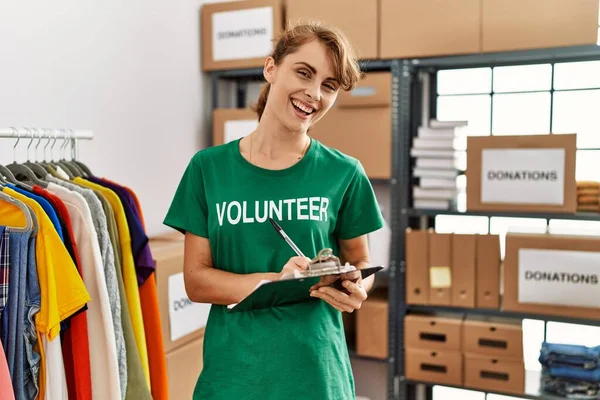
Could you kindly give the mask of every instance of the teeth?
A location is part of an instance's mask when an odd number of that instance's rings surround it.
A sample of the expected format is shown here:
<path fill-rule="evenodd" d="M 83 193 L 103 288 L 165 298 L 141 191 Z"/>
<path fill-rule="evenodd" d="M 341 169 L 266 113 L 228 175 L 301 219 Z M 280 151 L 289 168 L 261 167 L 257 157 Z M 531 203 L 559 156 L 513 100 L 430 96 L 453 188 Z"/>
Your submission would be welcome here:
<path fill-rule="evenodd" d="M 313 108 L 308 107 L 299 102 L 295 100 L 292 100 L 293 105 L 305 112 L 309 114 L 312 113 L 313 109 Z"/>

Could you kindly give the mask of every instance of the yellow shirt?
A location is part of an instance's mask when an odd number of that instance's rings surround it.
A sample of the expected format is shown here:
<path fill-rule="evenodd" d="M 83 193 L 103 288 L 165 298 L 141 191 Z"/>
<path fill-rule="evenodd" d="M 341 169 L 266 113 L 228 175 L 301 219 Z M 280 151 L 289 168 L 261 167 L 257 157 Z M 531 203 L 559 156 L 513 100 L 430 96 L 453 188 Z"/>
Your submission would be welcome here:
<path fill-rule="evenodd" d="M 54 340 L 60 331 L 60 322 L 72 315 L 90 301 L 90 296 L 72 260 L 47 214 L 37 202 L 5 186 L 2 191 L 26 204 L 33 210 L 38 223 L 38 232 L 36 240 L 36 265 L 40 289 L 40 309 L 35 318 L 36 327 L 38 335 L 41 360 L 40 365 L 40 399 L 45 389 L 46 362 L 41 339 L 43 335 L 47 335 L 48 340 Z M 26 226 L 26 218 L 22 211 L 15 205 L 3 201 L 0 210 L 0 224 L 5 226 L 22 227 Z"/>
<path fill-rule="evenodd" d="M 118 196 L 114 191 L 81 178 L 75 178 L 74 182 L 80 185 L 97 191 L 104 195 L 109 202 L 114 211 L 117 225 L 122 256 L 122 265 L 123 279 L 135 337 L 138 350 L 140 357 L 143 370 L 149 387 L 150 387 L 150 377 L 148 356 L 142 312 L 140 297 L 131 245 L 131 238 L 124 208 Z"/>

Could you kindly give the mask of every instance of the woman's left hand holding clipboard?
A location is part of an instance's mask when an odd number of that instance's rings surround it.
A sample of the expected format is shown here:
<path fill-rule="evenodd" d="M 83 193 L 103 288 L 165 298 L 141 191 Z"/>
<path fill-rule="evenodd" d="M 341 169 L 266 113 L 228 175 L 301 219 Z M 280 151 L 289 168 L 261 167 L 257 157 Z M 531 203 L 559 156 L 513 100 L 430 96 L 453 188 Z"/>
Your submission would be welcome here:
<path fill-rule="evenodd" d="M 352 312 L 361 308 L 362 304 L 367 298 L 367 293 L 365 289 L 362 285 L 362 278 L 359 270 L 339 275 L 324 276 L 321 281 L 311 288 L 311 297 L 320 298 L 328 303 L 340 312 Z M 333 285 L 338 280 L 341 284 L 341 290 L 335 287 L 340 285 Z"/>

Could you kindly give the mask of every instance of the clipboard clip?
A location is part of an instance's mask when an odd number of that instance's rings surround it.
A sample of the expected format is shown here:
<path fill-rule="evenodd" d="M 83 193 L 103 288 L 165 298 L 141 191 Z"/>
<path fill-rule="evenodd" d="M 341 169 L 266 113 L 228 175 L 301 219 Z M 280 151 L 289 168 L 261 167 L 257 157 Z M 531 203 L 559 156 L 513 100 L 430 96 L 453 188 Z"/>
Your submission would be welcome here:
<path fill-rule="evenodd" d="M 297 271 L 291 276 L 288 278 L 302 278 L 319 277 L 329 275 L 336 275 L 356 271 L 356 267 L 346 263 L 342 266 L 340 259 L 333 254 L 333 250 L 330 248 L 324 248 L 318 252 L 317 256 L 311 260 L 308 266 L 308 269 L 304 271 Z"/>

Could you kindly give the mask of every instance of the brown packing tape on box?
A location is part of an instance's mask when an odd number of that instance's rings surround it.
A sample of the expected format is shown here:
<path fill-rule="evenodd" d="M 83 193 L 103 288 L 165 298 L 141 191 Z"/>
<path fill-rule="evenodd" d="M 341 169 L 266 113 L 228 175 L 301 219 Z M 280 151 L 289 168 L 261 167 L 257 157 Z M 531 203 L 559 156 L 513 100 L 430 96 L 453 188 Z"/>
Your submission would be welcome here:
<path fill-rule="evenodd" d="M 504 293 L 502 305 L 502 310 L 545 315 L 550 315 L 589 319 L 597 320 L 600 308 L 594 307 L 580 307 L 559 305 L 519 303 L 519 249 L 534 249 L 578 251 L 589 252 L 598 252 L 600 248 L 600 238 L 591 236 L 536 234 L 526 234 L 508 233 L 506 239 L 506 251 L 503 280 Z"/>
<path fill-rule="evenodd" d="M 519 395 L 523 394 L 525 389 L 525 373 L 524 362 L 518 359 L 496 358 L 487 356 L 470 354 L 466 353 L 464 361 L 464 387 L 471 389 L 486 390 Z"/>
<path fill-rule="evenodd" d="M 476 235 L 454 234 L 452 240 L 453 251 L 452 252 L 452 306 L 470 308 L 474 308 L 476 303 L 476 247 L 477 239 Z"/>
<path fill-rule="evenodd" d="M 423 382 L 429 382 L 437 384 L 445 384 L 455 386 L 461 386 L 463 383 L 463 357 L 460 352 L 428 350 L 424 349 L 407 348 L 405 351 L 405 374 L 407 379 Z"/>
<path fill-rule="evenodd" d="M 429 233 L 425 230 L 414 230 L 410 228 L 406 230 L 405 238 L 406 244 L 406 300 L 408 304 L 426 305 L 429 301 L 429 275 L 428 271 L 429 261 Z"/>
<path fill-rule="evenodd" d="M 404 320 L 405 326 L 404 343 L 404 347 L 409 348 L 418 348 L 431 350 L 452 351 L 461 351 L 462 347 L 461 343 L 462 337 L 463 321 L 459 318 L 453 318 L 445 316 L 431 315 L 422 315 L 412 314 L 406 316 Z"/>
<path fill-rule="evenodd" d="M 576 142 L 576 135 L 572 134 L 554 135 L 492 136 L 468 137 L 467 167 L 466 174 L 468 183 L 467 188 L 467 211 L 524 211 L 556 213 L 575 213 L 577 206 L 575 172 Z M 563 204 L 558 205 L 548 204 L 533 204 L 528 202 L 516 203 L 507 203 L 503 202 L 495 203 L 482 202 L 482 179 L 483 151 L 488 149 L 501 150 L 528 149 L 532 150 L 565 149 L 564 176 L 564 189 Z"/>
<path fill-rule="evenodd" d="M 430 276 L 429 299 L 429 304 L 436 305 L 447 306 L 451 305 L 452 275 L 451 265 L 452 259 L 452 234 L 445 234 L 437 233 L 433 231 L 429 231 L 429 268 Z M 440 277 L 437 283 L 435 277 Z M 448 281 L 447 276 L 451 276 Z"/>

